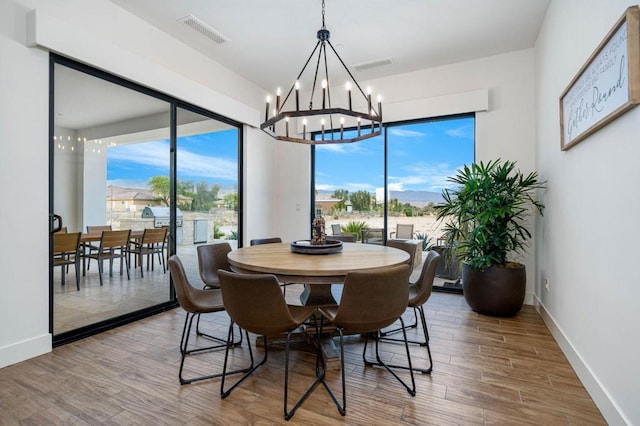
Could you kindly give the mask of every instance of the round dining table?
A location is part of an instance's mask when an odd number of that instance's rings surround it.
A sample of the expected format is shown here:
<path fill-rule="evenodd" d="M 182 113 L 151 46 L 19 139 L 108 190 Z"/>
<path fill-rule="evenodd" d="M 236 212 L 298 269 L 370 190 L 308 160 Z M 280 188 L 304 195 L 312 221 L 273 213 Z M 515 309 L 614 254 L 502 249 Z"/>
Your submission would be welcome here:
<path fill-rule="evenodd" d="M 306 305 L 324 305 L 337 304 L 331 293 L 331 284 L 344 282 L 347 273 L 354 271 L 364 271 L 388 267 L 405 263 L 409 261 L 409 254 L 402 250 L 380 245 L 344 242 L 340 252 L 325 254 L 316 254 L 296 253 L 292 251 L 290 243 L 275 243 L 244 247 L 228 253 L 228 259 L 232 269 L 236 272 L 245 273 L 265 273 L 275 275 L 281 283 L 305 283 L 305 290 L 301 296 L 302 303 Z"/>

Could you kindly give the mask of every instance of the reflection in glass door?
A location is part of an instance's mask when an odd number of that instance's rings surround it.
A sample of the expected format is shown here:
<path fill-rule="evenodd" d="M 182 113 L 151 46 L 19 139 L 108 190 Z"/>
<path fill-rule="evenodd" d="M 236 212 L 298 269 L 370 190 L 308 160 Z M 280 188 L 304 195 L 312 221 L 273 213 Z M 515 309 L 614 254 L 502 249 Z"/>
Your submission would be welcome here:
<path fill-rule="evenodd" d="M 81 233 L 77 254 L 80 273 L 75 273 L 75 264 L 55 266 L 60 260 L 53 261 L 53 326 L 54 342 L 69 333 L 129 315 L 171 301 L 169 274 L 162 269 L 167 248 L 163 241 L 155 243 L 159 248 L 155 255 L 137 256 L 127 250 L 141 244 L 146 229 L 154 229 L 167 225 L 161 213 L 168 205 L 168 197 L 155 186 L 154 176 L 169 176 L 170 167 L 169 153 L 170 103 L 87 73 L 83 67 L 70 67 L 60 58 L 54 65 L 53 145 L 52 154 L 52 213 L 61 216 L 62 233 Z M 129 236 L 122 245 L 110 250 L 117 253 L 123 251 L 123 256 L 101 261 L 104 268 L 99 268 L 97 258 L 108 254 L 106 239 L 118 234 L 108 234 L 109 230 L 128 230 Z M 54 258 L 73 260 L 74 253 L 54 253 Z M 144 214 L 148 207 L 159 207 L 158 214 Z M 63 239 L 53 235 L 54 246 Z"/>
<path fill-rule="evenodd" d="M 239 225 L 239 154 L 240 140 L 238 128 L 198 113 L 178 107 L 176 116 L 177 124 L 176 173 L 177 177 L 176 192 L 178 210 L 177 215 L 182 218 L 176 241 L 176 252 L 181 258 L 190 281 L 194 285 L 202 283 L 199 276 L 196 250 L 198 245 L 224 242 L 229 243 L 232 248 L 237 248 Z"/>

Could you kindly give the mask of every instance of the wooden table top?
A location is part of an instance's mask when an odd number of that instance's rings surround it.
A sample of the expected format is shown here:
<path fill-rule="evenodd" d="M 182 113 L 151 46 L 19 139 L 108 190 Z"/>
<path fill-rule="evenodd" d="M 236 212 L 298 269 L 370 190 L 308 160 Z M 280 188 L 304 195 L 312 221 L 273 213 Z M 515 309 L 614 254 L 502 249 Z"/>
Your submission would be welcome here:
<path fill-rule="evenodd" d="M 80 242 L 96 242 L 101 240 L 102 235 L 102 231 L 98 232 L 92 233 L 82 233 L 81 235 Z M 143 237 L 144 230 L 132 230 L 130 234 L 130 239 L 139 239 Z"/>
<path fill-rule="evenodd" d="M 409 255 L 405 251 L 385 246 L 355 243 L 343 243 L 343 249 L 340 253 L 324 254 L 300 254 L 291 252 L 290 243 L 274 243 L 240 248 L 229 253 L 227 258 L 235 272 L 266 273 L 274 274 L 286 282 L 299 282 L 311 284 L 321 284 L 342 282 L 349 271 L 368 270 L 401 264 L 408 261 Z"/>

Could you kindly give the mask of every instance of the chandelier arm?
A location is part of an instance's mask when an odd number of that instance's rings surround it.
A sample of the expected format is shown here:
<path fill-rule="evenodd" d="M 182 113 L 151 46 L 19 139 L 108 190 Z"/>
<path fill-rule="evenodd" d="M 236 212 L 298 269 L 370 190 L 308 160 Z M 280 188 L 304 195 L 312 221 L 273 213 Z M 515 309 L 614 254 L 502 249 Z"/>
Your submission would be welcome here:
<path fill-rule="evenodd" d="M 299 80 L 316 51 L 320 45 L 321 41 L 318 41 L 301 70 L 296 79 L 289 90 L 284 100 L 280 106 L 280 110 L 278 112 L 282 111 L 282 110 L 288 99 L 295 87 L 295 83 Z"/>
<path fill-rule="evenodd" d="M 319 68 L 322 51 L 323 50 L 325 41 L 320 41 L 318 42 L 323 44 L 322 45 L 318 54 L 317 63 L 316 61 L 316 66 L 312 88 L 309 100 L 309 110 L 313 110 L 313 96 L 314 94 L 317 81 L 317 76 Z"/>
<path fill-rule="evenodd" d="M 355 84 L 358 89 L 365 99 L 367 99 L 367 96 L 363 90 L 346 65 L 333 46 L 329 40 L 327 40 L 327 42 L 342 65 L 348 74 Z M 375 110 L 372 105 L 372 109 L 378 114 L 378 111 Z"/>
<path fill-rule="evenodd" d="M 327 57 L 326 50 L 326 45 L 323 45 L 322 48 L 324 55 L 324 60 L 325 76 L 327 83 L 327 96 L 328 104 L 329 110 L 332 106 L 331 101 L 331 97 L 330 88 L 331 86 L 328 71 Z M 333 121 L 333 114 L 329 114 L 329 120 L 330 130 L 334 130 Z M 334 138 L 333 131 L 332 131 L 331 136 L 332 140 Z"/>

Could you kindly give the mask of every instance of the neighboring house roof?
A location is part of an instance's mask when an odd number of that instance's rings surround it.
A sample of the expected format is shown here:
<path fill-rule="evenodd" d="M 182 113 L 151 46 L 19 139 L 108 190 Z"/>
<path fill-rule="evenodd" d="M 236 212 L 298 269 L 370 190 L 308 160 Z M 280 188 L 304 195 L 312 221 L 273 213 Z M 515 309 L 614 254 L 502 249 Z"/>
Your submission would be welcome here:
<path fill-rule="evenodd" d="M 151 201 L 155 200 L 159 197 L 152 192 L 148 190 L 139 188 L 125 188 L 109 185 L 107 188 L 107 200 L 124 200 L 147 201 Z"/>

